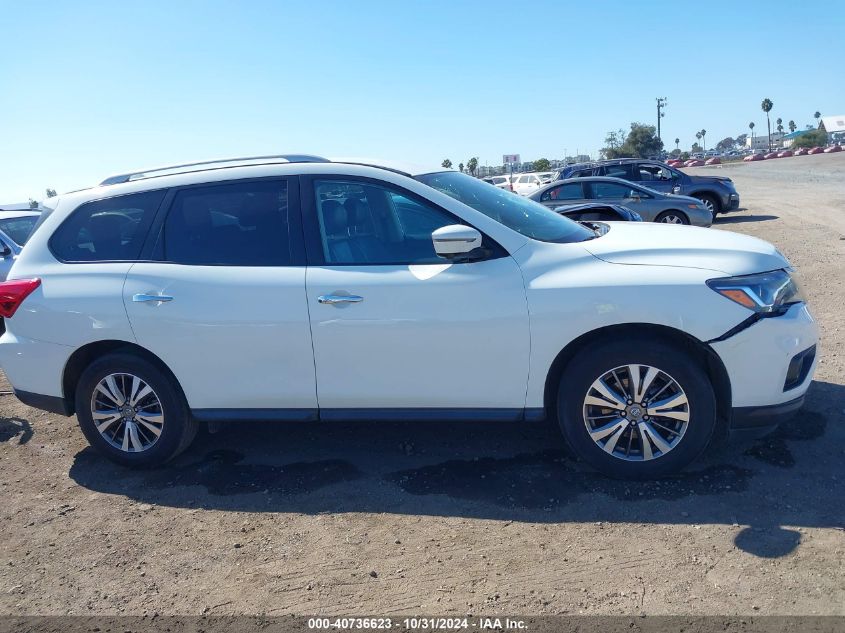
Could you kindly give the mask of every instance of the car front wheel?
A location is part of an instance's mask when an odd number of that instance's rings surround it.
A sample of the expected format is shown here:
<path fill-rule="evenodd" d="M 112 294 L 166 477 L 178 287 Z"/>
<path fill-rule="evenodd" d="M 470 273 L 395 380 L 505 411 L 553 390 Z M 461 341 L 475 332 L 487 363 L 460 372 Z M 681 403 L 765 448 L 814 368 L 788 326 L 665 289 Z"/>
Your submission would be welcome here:
<path fill-rule="evenodd" d="M 639 479 L 659 477 L 679 471 L 697 457 L 707 446 L 714 432 L 716 421 L 715 396 L 708 375 L 696 360 L 675 346 L 651 337 L 642 337 L 616 342 L 609 342 L 586 348 L 574 357 L 563 373 L 558 390 L 558 417 L 564 436 L 575 454 L 601 472 L 611 477 Z"/>
<path fill-rule="evenodd" d="M 696 196 L 702 203 L 710 212 L 712 216 L 712 221 L 715 222 L 718 212 L 719 214 L 720 206 L 716 198 L 710 195 L 702 194 L 703 195 Z"/>
<path fill-rule="evenodd" d="M 691 224 L 688 218 L 684 213 L 678 211 L 666 211 L 661 213 L 655 218 L 655 222 L 660 223 L 687 225 Z"/>
<path fill-rule="evenodd" d="M 108 458 L 123 465 L 140 467 L 159 465 L 173 458 L 188 446 L 196 435 L 198 424 L 192 417 L 182 394 L 173 379 L 147 360 L 131 354 L 115 353 L 96 360 L 83 372 L 78 382 L 75 397 L 77 418 L 81 429 L 91 445 Z"/>

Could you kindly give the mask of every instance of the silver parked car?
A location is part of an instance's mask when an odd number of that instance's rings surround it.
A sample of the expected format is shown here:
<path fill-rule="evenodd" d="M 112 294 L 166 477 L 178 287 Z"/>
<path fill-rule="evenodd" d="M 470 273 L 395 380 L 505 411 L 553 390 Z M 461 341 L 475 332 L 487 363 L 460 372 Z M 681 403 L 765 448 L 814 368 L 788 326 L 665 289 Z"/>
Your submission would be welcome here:
<path fill-rule="evenodd" d="M 0 281 L 5 280 L 14 260 L 20 252 L 30 235 L 41 214 L 37 211 L 2 211 L 0 215 Z"/>
<path fill-rule="evenodd" d="M 553 209 L 565 205 L 593 202 L 602 202 L 622 205 L 634 211 L 641 216 L 644 221 L 691 225 L 709 227 L 713 221 L 713 214 L 700 200 L 690 197 L 663 193 L 622 179 L 610 177 L 583 177 L 558 181 L 542 187 L 527 197 Z"/>

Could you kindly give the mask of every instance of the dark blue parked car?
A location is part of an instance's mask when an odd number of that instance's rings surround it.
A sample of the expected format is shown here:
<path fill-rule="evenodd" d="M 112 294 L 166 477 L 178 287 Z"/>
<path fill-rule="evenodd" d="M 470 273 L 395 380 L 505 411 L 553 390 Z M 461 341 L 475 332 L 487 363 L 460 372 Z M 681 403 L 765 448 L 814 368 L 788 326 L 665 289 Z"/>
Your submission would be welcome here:
<path fill-rule="evenodd" d="M 638 183 L 662 192 L 695 197 L 711 210 L 714 220 L 716 214 L 736 210 L 739 206 L 739 196 L 730 178 L 718 176 L 693 176 L 671 167 L 660 161 L 644 159 L 614 159 L 569 165 L 561 169 L 556 175 L 555 180 L 559 180 L 589 176 L 610 176 Z"/>

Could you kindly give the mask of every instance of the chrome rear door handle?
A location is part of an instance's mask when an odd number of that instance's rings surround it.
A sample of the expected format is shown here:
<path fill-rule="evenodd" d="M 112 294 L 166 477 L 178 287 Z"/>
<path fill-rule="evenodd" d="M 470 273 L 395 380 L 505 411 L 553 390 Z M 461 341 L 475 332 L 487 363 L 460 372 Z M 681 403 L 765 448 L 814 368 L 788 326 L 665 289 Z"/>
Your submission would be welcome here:
<path fill-rule="evenodd" d="M 317 299 L 320 304 L 332 304 L 355 303 L 363 302 L 364 298 L 356 295 L 320 295 Z"/>
<path fill-rule="evenodd" d="M 143 293 L 133 295 L 132 300 L 134 302 L 168 302 L 173 300 L 172 296 L 163 295 L 159 295 L 141 294 Z"/>

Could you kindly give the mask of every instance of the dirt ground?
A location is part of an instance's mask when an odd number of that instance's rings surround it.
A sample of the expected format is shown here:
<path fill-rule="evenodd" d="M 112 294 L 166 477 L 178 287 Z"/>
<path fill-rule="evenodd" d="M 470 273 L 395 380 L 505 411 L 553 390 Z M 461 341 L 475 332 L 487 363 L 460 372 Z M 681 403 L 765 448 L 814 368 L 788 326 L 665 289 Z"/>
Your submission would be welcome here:
<path fill-rule="evenodd" d="M 168 468 L 131 472 L 108 463 L 89 450 L 74 421 L 22 406 L 0 380 L 0 614 L 460 614 L 845 614 L 845 310 L 845 153 L 691 170 L 732 176 L 745 208 L 718 221 L 717 229 L 751 234 L 774 242 L 800 270 L 823 334 L 819 367 L 803 413 L 769 438 L 717 448 L 677 479 L 646 483 L 611 481 L 593 474 L 565 455 L 555 429 L 546 424 L 347 424 L 230 426 L 199 441 Z"/>

